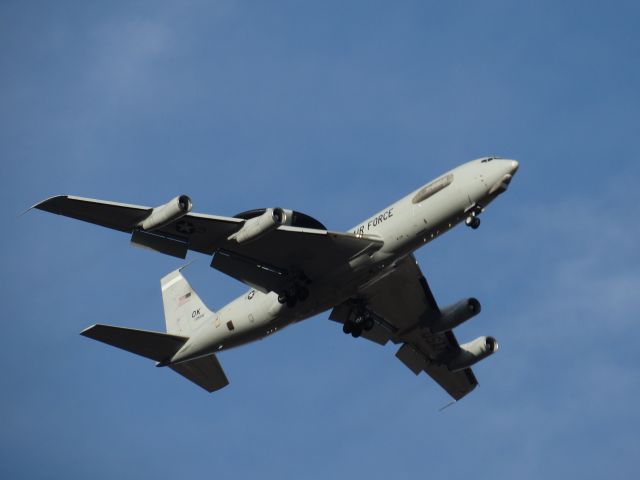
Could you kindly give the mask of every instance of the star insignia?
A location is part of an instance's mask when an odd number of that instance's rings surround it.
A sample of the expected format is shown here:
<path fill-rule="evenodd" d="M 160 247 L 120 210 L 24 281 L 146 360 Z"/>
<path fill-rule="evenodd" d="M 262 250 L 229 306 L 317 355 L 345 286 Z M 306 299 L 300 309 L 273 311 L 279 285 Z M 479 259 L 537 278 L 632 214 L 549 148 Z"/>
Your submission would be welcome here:
<path fill-rule="evenodd" d="M 182 221 L 177 222 L 175 226 L 176 230 L 180 233 L 186 234 L 188 235 L 192 234 L 195 230 L 195 226 L 190 222 L 184 220 L 180 220 Z"/>

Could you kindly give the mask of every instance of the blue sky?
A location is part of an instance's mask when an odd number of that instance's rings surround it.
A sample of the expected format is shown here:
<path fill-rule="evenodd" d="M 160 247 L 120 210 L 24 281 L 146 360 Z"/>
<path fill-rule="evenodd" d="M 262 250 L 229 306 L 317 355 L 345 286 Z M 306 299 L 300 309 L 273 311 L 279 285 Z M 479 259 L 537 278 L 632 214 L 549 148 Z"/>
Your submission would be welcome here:
<path fill-rule="evenodd" d="M 3 2 L 0 6 L 0 193 L 5 232 L 0 243 L 4 268 L 0 398 L 0 477 L 5 478 L 159 478 L 209 476 L 217 478 L 369 478 L 424 477 L 537 478 L 631 476 L 640 450 L 638 314 L 640 283 L 639 225 L 640 43 L 638 2 L 456 2 L 198 2 Z M 193 197 L 195 211 L 228 215 L 252 208 L 278 206 L 305 211 L 335 230 L 344 230 L 459 163 L 491 153 L 518 159 L 522 165 L 508 193 L 486 211 L 479 231 L 459 227 L 416 253 L 441 305 L 472 295 L 483 302 L 483 314 L 457 329 L 462 340 L 490 333 L 500 339 L 501 351 L 475 368 L 481 386 L 456 406 L 439 413 L 449 397 L 425 376 L 415 377 L 394 357 L 395 349 L 348 338 L 324 313 L 269 339 L 219 355 L 232 385 L 210 396 L 171 371 L 155 369 L 153 363 L 80 337 L 77 332 L 96 322 L 159 330 L 164 326 L 158 279 L 181 264 L 179 260 L 130 247 L 126 235 L 37 211 L 18 218 L 17 213 L 47 196 L 65 193 L 155 206 L 182 192 Z M 246 287 L 210 268 L 209 259 L 198 254 L 186 275 L 211 308 L 218 309 Z"/>

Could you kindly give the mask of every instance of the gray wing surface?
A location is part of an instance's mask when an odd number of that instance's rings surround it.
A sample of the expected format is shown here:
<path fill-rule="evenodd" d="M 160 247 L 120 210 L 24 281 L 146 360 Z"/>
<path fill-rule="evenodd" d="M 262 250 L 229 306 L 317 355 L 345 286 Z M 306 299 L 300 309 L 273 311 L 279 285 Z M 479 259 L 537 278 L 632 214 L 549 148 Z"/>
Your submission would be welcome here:
<path fill-rule="evenodd" d="M 435 334 L 428 327 L 440 316 L 440 310 L 428 285 L 413 256 L 409 255 L 398 262 L 389 273 L 366 284 L 361 289 L 361 295 L 369 310 L 374 314 L 376 325 L 372 331 L 363 333 L 363 337 L 383 345 L 390 340 L 396 344 L 402 344 L 396 355 L 403 363 L 417 375 L 424 370 L 429 375 L 457 401 L 473 390 L 478 385 L 475 376 L 470 368 L 455 373 L 450 371 L 445 364 L 446 360 L 458 351 L 459 345 L 452 331 Z M 348 318 L 347 308 L 344 304 L 333 310 L 330 319 L 343 322 Z"/>
<path fill-rule="evenodd" d="M 215 254 L 211 266 L 239 280 L 263 291 L 284 291 L 292 279 L 296 279 L 311 282 L 362 255 L 369 255 L 381 247 L 382 241 L 372 238 L 358 237 L 354 235 L 328 231 L 285 226 L 281 227 L 261 237 L 258 241 L 247 244 L 239 244 L 228 242 Z"/>
<path fill-rule="evenodd" d="M 378 239 L 316 229 L 282 226 L 249 243 L 240 244 L 227 238 L 242 227 L 244 220 L 239 218 L 190 213 L 173 222 L 151 232 L 142 231 L 136 227 L 151 211 L 151 207 L 135 205 L 65 195 L 49 198 L 33 207 L 41 210 L 69 217 L 132 234 L 132 242 L 166 254 L 184 258 L 188 249 L 209 255 L 215 254 L 211 266 L 259 290 L 282 292 L 288 287 L 293 279 L 312 281 L 362 255 L 369 255 L 381 247 L 383 242 Z"/>
<path fill-rule="evenodd" d="M 87 198 L 63 195 L 50 198 L 34 206 L 34 208 L 84 221 L 124 232 L 155 237 L 159 243 L 163 241 L 167 244 L 173 243 L 185 245 L 183 259 L 187 250 L 192 250 L 207 254 L 211 254 L 216 250 L 215 246 L 224 240 L 241 227 L 243 220 L 235 218 L 191 213 L 151 233 L 136 231 L 137 224 L 150 213 L 152 207 L 113 202 Z"/>

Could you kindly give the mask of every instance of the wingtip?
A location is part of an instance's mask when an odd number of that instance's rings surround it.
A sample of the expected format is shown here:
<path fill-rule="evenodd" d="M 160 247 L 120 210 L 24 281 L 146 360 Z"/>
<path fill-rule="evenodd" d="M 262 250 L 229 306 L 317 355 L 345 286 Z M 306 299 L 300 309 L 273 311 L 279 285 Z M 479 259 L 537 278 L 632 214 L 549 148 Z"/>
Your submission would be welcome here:
<path fill-rule="evenodd" d="M 70 196 L 68 195 L 56 195 L 47 198 L 35 204 L 23 212 L 22 215 L 33 209 L 37 209 L 45 211 L 53 211 L 45 207 L 50 206 L 60 199 L 67 198 Z"/>
<path fill-rule="evenodd" d="M 17 219 L 21 217 L 30 211 L 34 209 L 39 209 L 43 210 L 43 208 L 42 207 L 51 201 L 61 197 L 66 197 L 66 195 L 57 195 L 59 196 L 55 196 L 49 197 L 33 205 L 21 212 L 17 215 Z"/>
<path fill-rule="evenodd" d="M 89 337 L 89 335 L 90 331 L 94 329 L 97 325 L 98 324 L 94 324 L 88 327 L 87 327 L 79 333 L 82 336 Z"/>
<path fill-rule="evenodd" d="M 30 211 L 35 208 L 35 204 L 34 206 L 32 206 L 19 213 L 16 217 L 17 218 L 19 218 L 23 216 Z"/>

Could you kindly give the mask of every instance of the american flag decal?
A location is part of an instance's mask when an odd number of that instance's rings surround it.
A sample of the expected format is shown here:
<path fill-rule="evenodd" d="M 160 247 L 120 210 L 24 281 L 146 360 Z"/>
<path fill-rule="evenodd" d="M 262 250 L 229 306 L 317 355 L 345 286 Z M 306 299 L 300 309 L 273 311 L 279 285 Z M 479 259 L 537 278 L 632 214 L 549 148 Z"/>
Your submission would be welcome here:
<path fill-rule="evenodd" d="M 189 301 L 191 294 L 191 292 L 189 292 L 184 295 L 178 298 L 178 305 L 179 306 L 183 305 Z"/>

